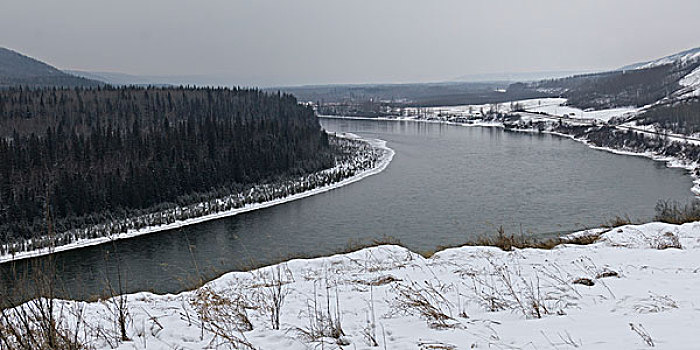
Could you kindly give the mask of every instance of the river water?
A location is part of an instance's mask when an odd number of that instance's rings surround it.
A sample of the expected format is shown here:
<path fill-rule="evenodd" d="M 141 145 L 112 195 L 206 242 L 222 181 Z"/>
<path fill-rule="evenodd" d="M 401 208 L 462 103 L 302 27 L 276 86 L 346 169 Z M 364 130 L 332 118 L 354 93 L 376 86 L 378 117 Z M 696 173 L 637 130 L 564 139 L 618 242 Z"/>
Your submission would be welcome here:
<path fill-rule="evenodd" d="M 431 250 L 440 245 L 458 244 L 480 236 L 493 235 L 501 225 L 510 233 L 551 235 L 599 225 L 618 215 L 626 215 L 633 219 L 651 219 L 657 200 L 690 201 L 692 181 L 684 170 L 666 168 L 662 163 L 639 157 L 617 155 L 593 149 L 572 140 L 550 135 L 506 132 L 498 128 L 466 127 L 408 121 L 382 121 L 321 119 L 322 126 L 328 131 L 357 133 L 362 137 L 384 139 L 397 153 L 385 172 L 335 190 L 273 207 L 183 228 L 57 254 L 59 275 L 66 297 L 83 298 L 104 293 L 107 277 L 114 284 L 118 261 L 128 291 L 150 290 L 160 293 L 172 293 L 191 288 L 198 279 L 208 280 L 226 272 L 279 261 L 290 256 L 314 256 L 327 254 L 347 246 L 348 242 L 390 236 L 399 239 L 403 245 L 415 250 Z M 9 277 L 10 263 L 1 267 L 3 286 L 12 288 L 14 281 Z M 19 261 L 14 268 L 21 272 L 26 271 L 28 265 L 42 260 Z"/>

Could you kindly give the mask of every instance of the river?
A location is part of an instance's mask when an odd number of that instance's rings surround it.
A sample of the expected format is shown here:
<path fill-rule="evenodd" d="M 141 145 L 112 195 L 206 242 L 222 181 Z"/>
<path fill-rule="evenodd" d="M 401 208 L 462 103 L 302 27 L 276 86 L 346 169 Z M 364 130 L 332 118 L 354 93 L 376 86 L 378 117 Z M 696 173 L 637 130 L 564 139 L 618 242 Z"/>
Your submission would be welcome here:
<path fill-rule="evenodd" d="M 385 172 L 335 190 L 265 209 L 173 230 L 57 254 L 56 259 L 64 297 L 81 299 L 104 293 L 107 276 L 116 284 L 117 259 L 126 281 L 126 290 L 172 293 L 191 288 L 200 279 L 208 280 L 226 272 L 279 261 L 291 256 L 313 256 L 329 254 L 347 246 L 348 242 L 390 236 L 397 238 L 410 249 L 424 251 L 494 234 L 501 225 L 510 233 L 550 235 L 597 226 L 618 215 L 626 215 L 633 219 L 647 220 L 653 217 L 655 204 L 659 199 L 685 201 L 692 199 L 692 182 L 685 170 L 666 168 L 663 163 L 640 157 L 618 155 L 590 148 L 572 140 L 551 135 L 507 132 L 497 128 L 457 126 L 409 121 L 382 121 L 321 119 L 322 127 L 331 132 L 351 132 L 367 138 L 384 139 L 397 153 Z M 9 277 L 12 264 L 1 265 L 3 286 L 11 288 L 15 282 Z M 14 268 L 21 272 L 26 271 L 28 265 L 46 258 L 19 261 Z"/>

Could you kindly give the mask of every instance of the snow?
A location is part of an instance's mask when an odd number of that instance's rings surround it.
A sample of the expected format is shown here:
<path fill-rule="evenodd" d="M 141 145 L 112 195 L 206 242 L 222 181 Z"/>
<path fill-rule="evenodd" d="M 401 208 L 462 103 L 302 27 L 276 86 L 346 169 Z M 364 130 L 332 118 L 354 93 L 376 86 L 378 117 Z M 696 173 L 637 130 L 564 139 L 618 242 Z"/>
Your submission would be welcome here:
<path fill-rule="evenodd" d="M 513 107 L 517 106 L 521 109 L 533 113 L 545 113 L 551 116 L 562 117 L 585 120 L 607 122 L 614 117 L 626 117 L 639 112 L 642 108 L 632 107 L 624 107 L 601 110 L 583 110 L 573 107 L 564 105 L 568 99 L 562 98 L 542 98 L 534 99 L 520 100 L 495 104 L 484 104 L 451 106 L 422 108 L 406 108 L 405 110 L 408 115 L 422 115 L 426 117 L 438 117 L 442 116 L 463 117 L 472 117 L 481 115 L 481 111 L 487 112 L 493 108 L 497 112 L 506 113 L 513 112 Z"/>
<path fill-rule="evenodd" d="M 427 258 L 399 246 L 379 246 L 350 253 L 308 260 L 296 260 L 248 272 L 229 273 L 197 290 L 174 295 L 134 294 L 128 296 L 129 320 L 127 330 L 130 340 L 117 344 L 115 340 L 89 338 L 98 350 L 110 348 L 110 342 L 120 349 L 201 349 L 224 342 L 223 337 L 216 337 L 211 324 L 206 323 L 202 332 L 196 307 L 206 295 L 216 295 L 219 300 L 240 300 L 246 307 L 253 330 L 241 332 L 223 321 L 216 324 L 229 330 L 229 334 L 245 340 L 258 349 L 340 349 L 336 339 L 329 337 L 312 340 L 303 333 L 331 319 L 341 321 L 343 349 L 467 349 L 474 348 L 514 349 L 584 348 L 589 349 L 640 349 L 648 347 L 641 336 L 631 329 L 631 324 L 660 348 L 695 349 L 700 341 L 697 324 L 700 319 L 699 279 L 700 222 L 681 225 L 657 223 L 624 226 L 604 232 L 598 242 L 590 245 L 562 245 L 551 250 L 525 249 L 508 252 L 492 247 L 463 247 L 448 249 Z M 64 310 L 80 310 L 89 329 L 102 328 L 104 334 L 114 334 L 112 300 L 91 303 L 61 301 Z M 280 271 L 285 297 L 281 312 L 281 330 L 273 330 L 266 307 L 275 271 Z M 658 242 L 674 237 L 681 248 L 660 249 Z M 371 347 L 366 334 L 373 335 L 378 347 Z M 573 283 L 587 278 L 593 286 Z M 100 332 L 88 332 L 81 337 L 89 337 Z"/>
<path fill-rule="evenodd" d="M 695 48 L 655 60 L 632 65 L 621 68 L 621 70 L 631 70 L 644 69 L 656 67 L 661 65 L 678 63 L 687 64 L 700 60 L 700 48 Z M 686 98 L 700 96 L 700 67 L 699 67 L 681 79 L 679 83 L 683 88 L 675 92 L 674 95 L 681 99 Z"/>
<path fill-rule="evenodd" d="M 700 67 L 694 70 L 679 81 L 679 84 L 683 86 L 690 87 L 700 86 Z"/>
<path fill-rule="evenodd" d="M 680 62 L 684 63 L 698 59 L 700 59 L 700 48 L 697 48 L 688 50 L 672 55 L 668 56 L 652 61 L 637 64 L 629 66 L 623 67 L 622 70 L 643 69 L 650 68 L 662 65 Z"/>
<path fill-rule="evenodd" d="M 566 116 L 573 119 L 582 119 L 595 120 L 604 122 L 608 122 L 612 118 L 627 117 L 637 113 L 641 110 L 641 108 L 633 107 L 623 107 L 610 109 L 585 111 L 577 108 L 561 105 L 565 102 L 558 104 L 551 104 L 540 106 L 535 106 L 531 108 L 526 108 L 527 111 L 545 113 L 556 116 Z"/>
<path fill-rule="evenodd" d="M 444 114 L 460 116 L 472 116 L 480 114 L 481 110 L 486 112 L 493 108 L 498 112 L 506 113 L 512 111 L 511 107 L 517 105 L 527 110 L 532 108 L 549 106 L 554 105 L 560 105 L 566 102 L 566 99 L 562 98 L 542 98 L 538 99 L 528 99 L 509 102 L 489 104 L 477 104 L 439 107 L 417 108 L 405 108 L 409 115 L 414 114 L 418 114 L 419 110 L 424 113 L 434 115 L 439 115 Z"/>
<path fill-rule="evenodd" d="M 323 193 L 361 180 L 369 176 L 382 172 L 389 164 L 393 158 L 395 151 L 386 146 L 386 141 L 375 139 L 363 139 L 354 134 L 346 133 L 342 137 L 364 140 L 369 143 L 372 147 L 383 150 L 383 155 L 376 167 L 360 172 L 355 175 L 337 182 L 310 190 L 265 202 L 248 204 L 243 207 L 178 221 L 168 224 L 147 227 L 140 229 L 131 229 L 127 232 L 109 236 L 87 239 L 81 239 L 74 242 L 56 247 L 20 252 L 10 255 L 0 255 L 0 263 L 19 260 L 38 256 L 107 243 L 112 241 L 131 238 L 157 232 L 175 229 L 208 221 L 236 215 L 250 211 L 257 210 Z"/>
<path fill-rule="evenodd" d="M 700 67 L 698 67 L 679 81 L 679 84 L 685 88 L 681 88 L 681 98 L 700 96 Z"/>
<path fill-rule="evenodd" d="M 80 315 L 85 323 L 78 337 L 100 349 L 183 349 L 228 348 L 225 343 L 233 337 L 249 343 L 256 349 L 411 349 L 528 348 L 643 349 L 649 341 L 660 348 L 695 349 L 700 341 L 697 324 L 700 319 L 700 261 L 700 221 L 681 225 L 658 223 L 627 225 L 612 229 L 593 229 L 574 233 L 564 238 L 600 235 L 599 241 L 590 245 L 563 244 L 551 250 L 522 249 L 506 252 L 494 247 L 465 246 L 441 251 L 428 258 L 399 246 L 387 245 L 316 259 L 298 259 L 248 272 L 230 272 L 196 290 L 173 295 L 158 295 L 144 292 L 128 295 L 129 320 L 127 326 L 128 341 L 117 342 L 114 299 L 92 302 L 58 301 L 67 328 L 75 324 L 76 315 Z M 279 330 L 271 329 L 271 295 L 280 280 L 284 297 Z M 528 100 L 531 119 L 539 116 L 533 109 L 547 113 L 549 108 L 561 108 L 562 100 Z M 339 322 L 344 335 L 337 339 L 327 336 L 318 338 L 308 337 L 309 333 Z M 607 149 L 620 154 L 642 155 L 669 162 L 669 166 L 696 167 L 674 159 Z M 253 330 L 244 330 L 232 320 L 243 312 L 235 305 L 243 307 Z M 421 120 L 416 122 L 454 123 L 444 120 Z M 452 110 L 466 112 L 470 108 L 462 106 Z M 503 124 L 483 122 L 491 127 Z M 392 151 L 383 166 L 391 160 Z"/>

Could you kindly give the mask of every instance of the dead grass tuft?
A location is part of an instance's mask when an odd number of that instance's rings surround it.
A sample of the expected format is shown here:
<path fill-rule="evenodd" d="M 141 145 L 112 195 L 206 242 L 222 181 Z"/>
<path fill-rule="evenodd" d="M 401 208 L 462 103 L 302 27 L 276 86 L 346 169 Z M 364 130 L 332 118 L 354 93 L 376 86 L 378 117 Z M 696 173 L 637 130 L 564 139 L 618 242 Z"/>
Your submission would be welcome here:
<path fill-rule="evenodd" d="M 655 208 L 656 214 L 654 219 L 661 222 L 673 224 L 681 224 L 691 222 L 700 221 L 700 200 L 697 199 L 687 204 L 682 204 L 675 201 L 658 201 Z"/>

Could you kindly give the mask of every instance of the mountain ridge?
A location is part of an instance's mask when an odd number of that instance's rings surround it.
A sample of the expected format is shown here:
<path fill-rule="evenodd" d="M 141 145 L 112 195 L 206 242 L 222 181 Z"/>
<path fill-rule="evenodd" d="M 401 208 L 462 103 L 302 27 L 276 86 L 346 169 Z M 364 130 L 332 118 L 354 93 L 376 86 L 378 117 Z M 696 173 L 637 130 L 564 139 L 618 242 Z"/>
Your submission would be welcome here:
<path fill-rule="evenodd" d="M 105 84 L 94 80 L 75 76 L 67 73 L 57 68 L 39 60 L 7 48 L 0 47 L 0 88 L 6 88 L 15 86 L 36 87 L 92 87 Z"/>

